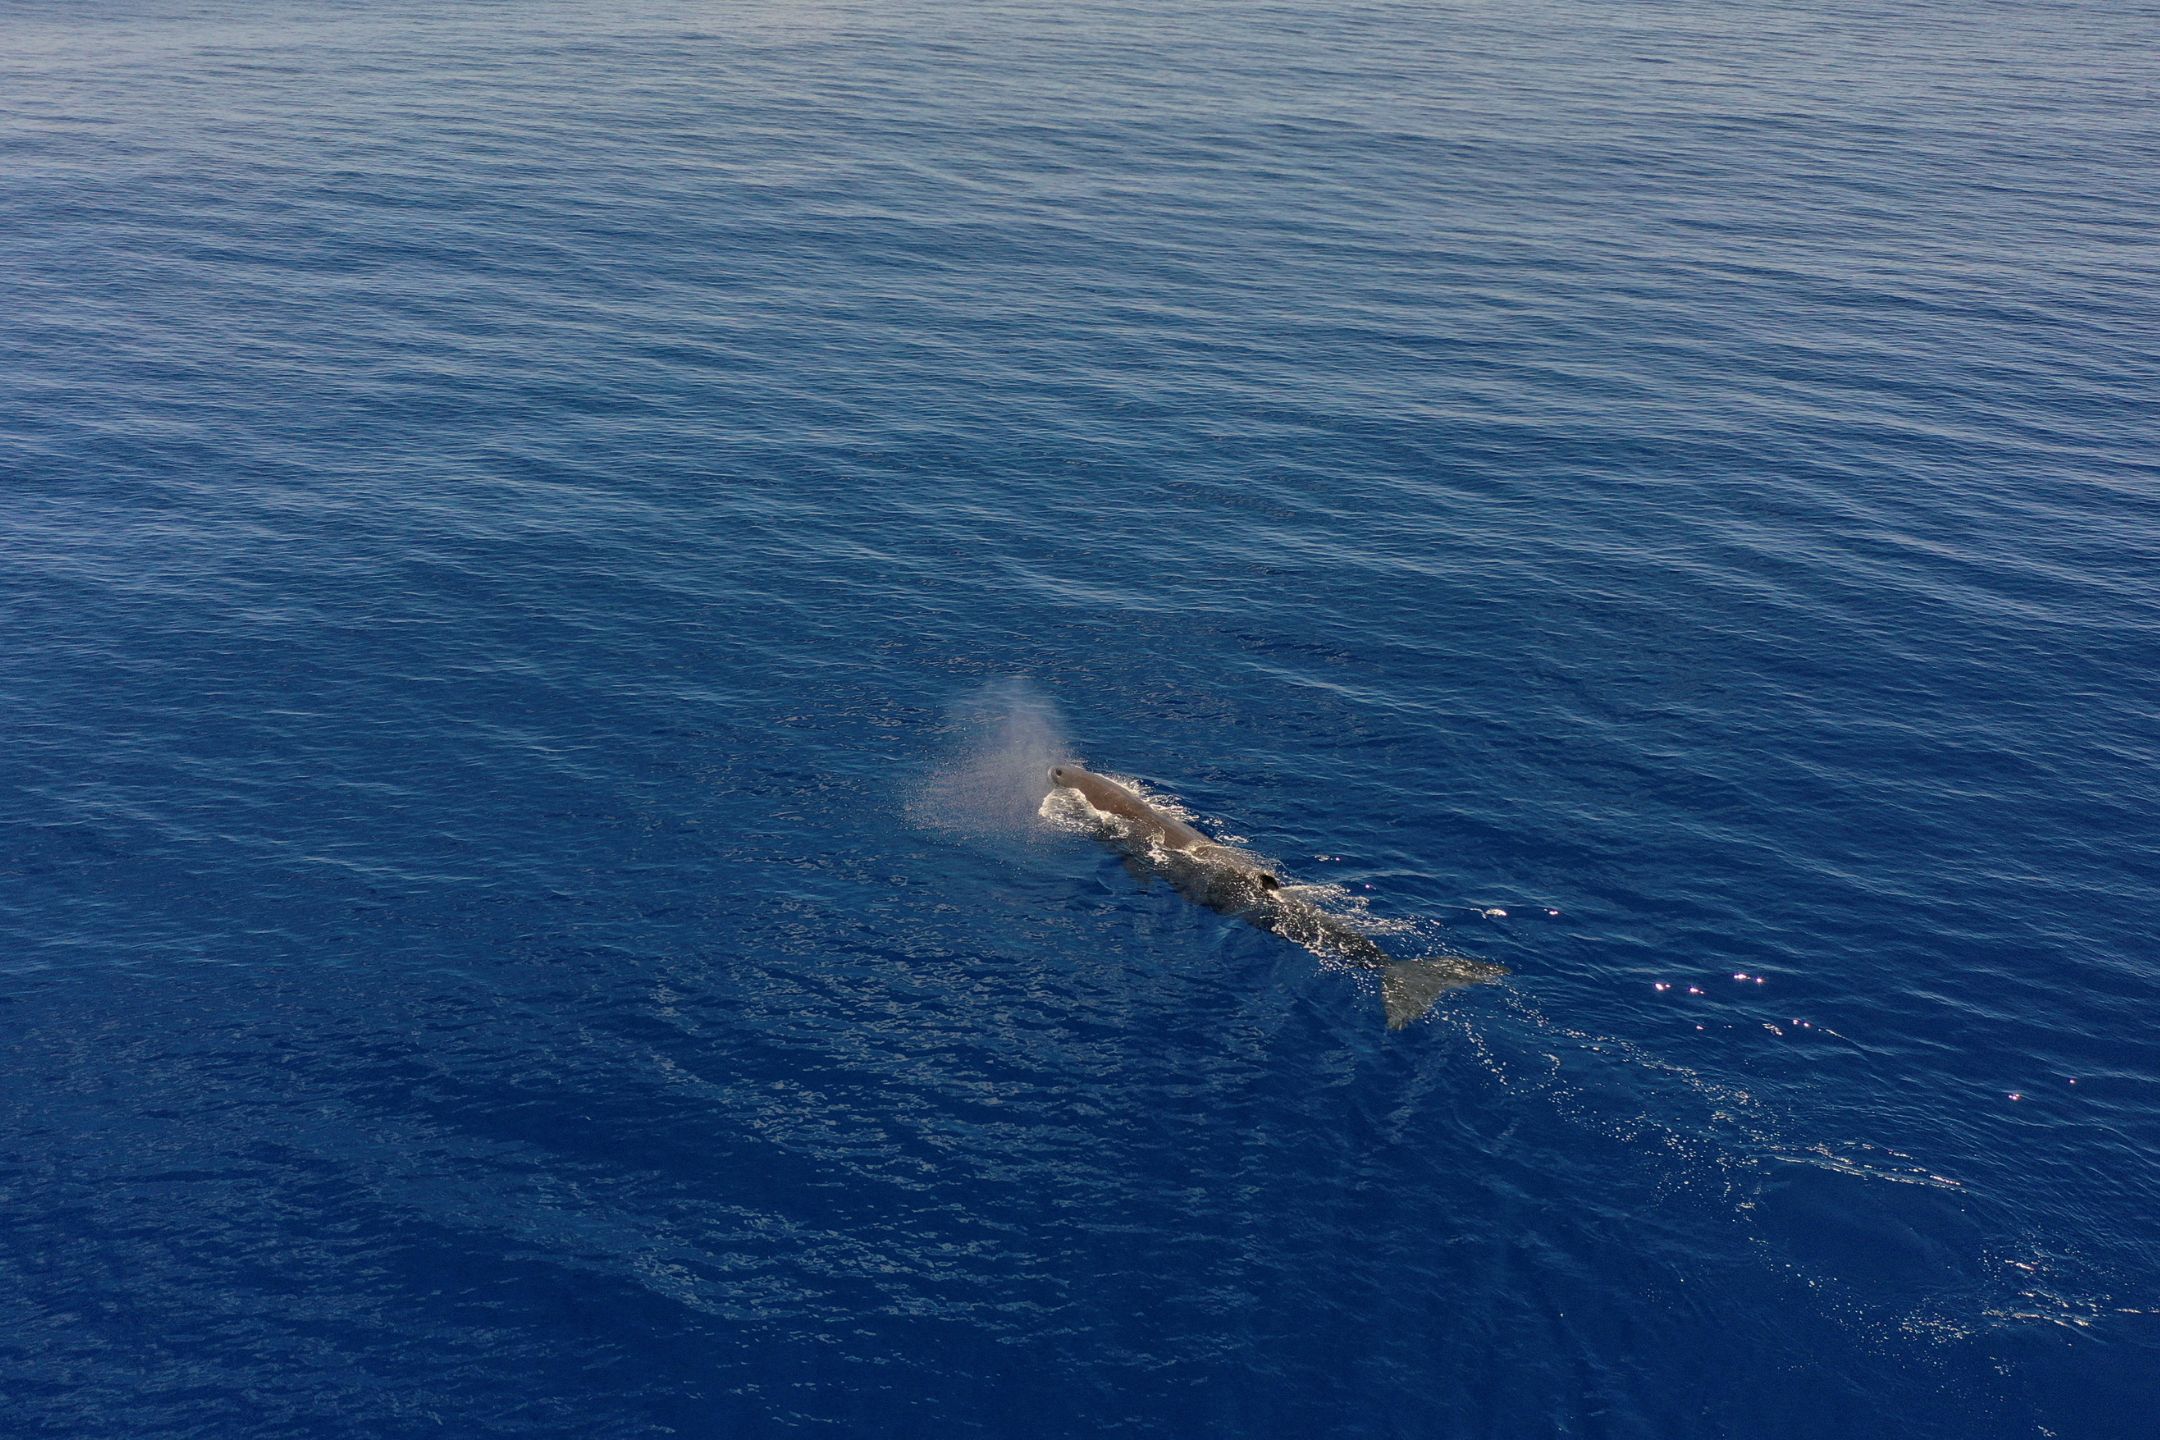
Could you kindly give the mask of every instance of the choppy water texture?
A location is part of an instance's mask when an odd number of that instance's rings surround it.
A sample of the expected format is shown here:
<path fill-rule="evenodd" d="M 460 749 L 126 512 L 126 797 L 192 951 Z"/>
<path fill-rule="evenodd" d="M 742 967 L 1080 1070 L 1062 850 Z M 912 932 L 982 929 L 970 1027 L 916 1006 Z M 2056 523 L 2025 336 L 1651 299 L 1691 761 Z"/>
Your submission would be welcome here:
<path fill-rule="evenodd" d="M 0 1420 L 8 1436 L 599 1435 L 2135 1436 L 2160 1388 L 2160 829 L 2159 14 L 2151 4 L 708 4 L 8 4 L 0 16 Z M 1128 874 L 1114 853 L 1037 821 L 1021 763 L 1059 750 L 1139 781 L 1363 915 L 1402 953 L 1485 955 L 1511 972 L 1391 1036 L 1369 981 Z"/>

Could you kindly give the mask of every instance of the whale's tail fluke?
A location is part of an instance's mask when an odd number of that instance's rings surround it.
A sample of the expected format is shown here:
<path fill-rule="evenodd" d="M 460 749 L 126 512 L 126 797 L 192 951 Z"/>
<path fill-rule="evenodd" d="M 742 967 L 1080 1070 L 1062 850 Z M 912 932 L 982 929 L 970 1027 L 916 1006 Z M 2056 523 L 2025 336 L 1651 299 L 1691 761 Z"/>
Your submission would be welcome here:
<path fill-rule="evenodd" d="M 1399 1030 L 1425 1015 L 1443 995 L 1460 988 L 1496 979 L 1507 973 L 1506 968 L 1495 963 L 1454 956 L 1390 962 L 1382 969 L 1381 987 L 1389 1030 Z"/>

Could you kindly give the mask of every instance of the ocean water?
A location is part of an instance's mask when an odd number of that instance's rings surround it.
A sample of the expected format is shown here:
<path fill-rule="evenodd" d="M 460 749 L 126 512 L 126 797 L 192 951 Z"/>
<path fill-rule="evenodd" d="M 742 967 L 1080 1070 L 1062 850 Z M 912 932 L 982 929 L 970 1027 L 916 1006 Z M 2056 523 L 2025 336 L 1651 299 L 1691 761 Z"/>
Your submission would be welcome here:
<path fill-rule="evenodd" d="M 263 3 L 5 0 L 0 30 L 0 1432 L 12 1437 L 649 1436 L 2129 1437 L 2149 1435 L 2160 1360 L 2160 13 L 2152 4 L 1452 3 Z M 1509 969 L 1390 1034 L 1371 978 L 1201 907 L 1038 813 L 1040 765 L 1066 757 L 1127 777 L 1262 855 L 1402 956 L 1482 956 Z"/>

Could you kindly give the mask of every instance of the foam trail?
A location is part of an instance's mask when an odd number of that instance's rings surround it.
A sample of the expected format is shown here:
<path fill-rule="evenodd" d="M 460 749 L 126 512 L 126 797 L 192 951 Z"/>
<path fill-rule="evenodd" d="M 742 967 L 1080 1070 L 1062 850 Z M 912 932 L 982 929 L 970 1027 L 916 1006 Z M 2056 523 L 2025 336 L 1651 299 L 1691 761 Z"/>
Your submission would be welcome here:
<path fill-rule="evenodd" d="M 1015 679 L 990 684 L 955 706 L 950 725 L 956 737 L 955 751 L 926 778 L 909 810 L 916 822 L 930 828 L 981 836 L 1035 836 L 1043 832 L 1039 812 L 1049 790 L 1048 767 L 1072 757 L 1057 709 L 1024 681 Z"/>

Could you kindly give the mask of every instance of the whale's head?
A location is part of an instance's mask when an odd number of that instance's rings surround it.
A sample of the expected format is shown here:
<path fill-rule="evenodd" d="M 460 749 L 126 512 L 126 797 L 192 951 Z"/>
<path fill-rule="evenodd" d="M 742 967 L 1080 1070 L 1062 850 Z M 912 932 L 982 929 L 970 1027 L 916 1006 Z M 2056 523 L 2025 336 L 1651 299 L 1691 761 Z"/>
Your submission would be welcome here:
<path fill-rule="evenodd" d="M 1047 777 L 1053 787 L 1069 787 L 1075 784 L 1079 767 L 1072 765 L 1054 765 L 1048 768 Z"/>

